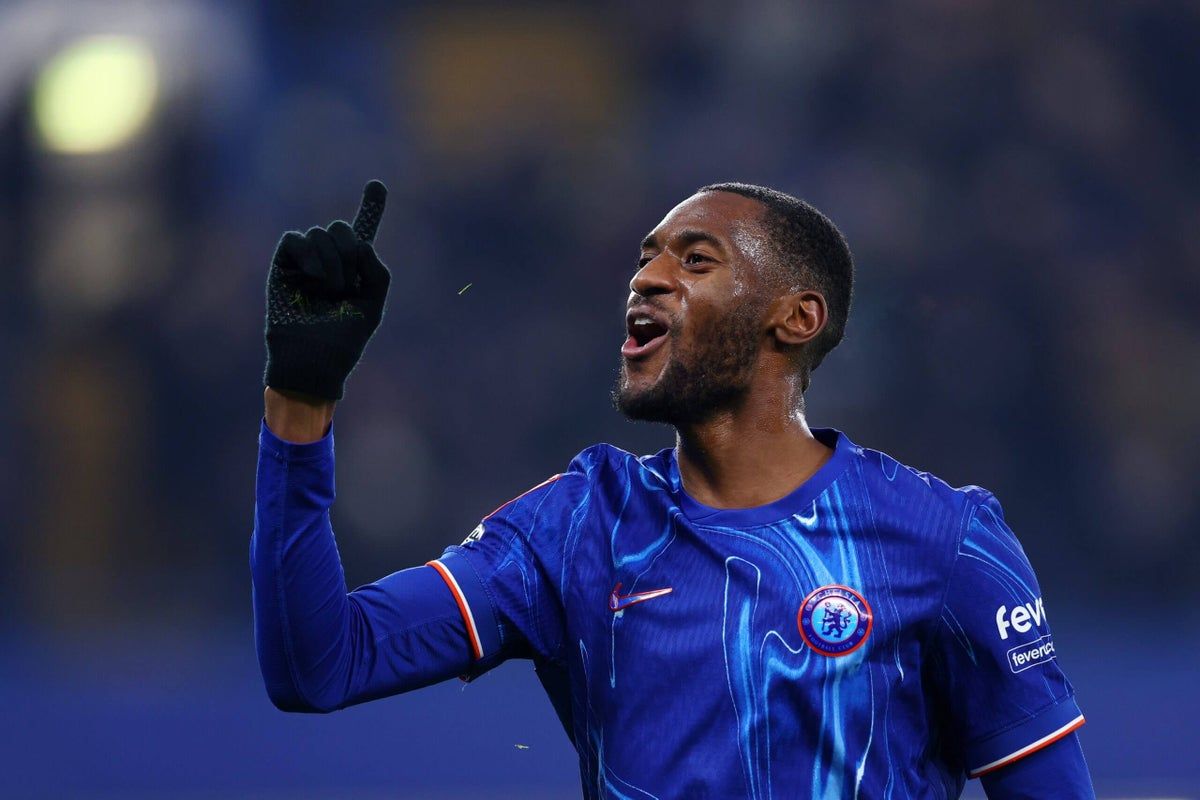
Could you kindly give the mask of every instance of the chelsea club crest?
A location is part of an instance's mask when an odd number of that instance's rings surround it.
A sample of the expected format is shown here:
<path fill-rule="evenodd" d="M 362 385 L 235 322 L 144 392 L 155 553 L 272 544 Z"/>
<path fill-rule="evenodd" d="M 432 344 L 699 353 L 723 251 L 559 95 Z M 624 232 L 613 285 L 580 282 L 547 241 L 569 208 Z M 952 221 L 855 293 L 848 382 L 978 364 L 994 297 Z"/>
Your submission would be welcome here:
<path fill-rule="evenodd" d="M 797 619 L 798 628 L 805 644 L 821 655 L 832 657 L 844 656 L 855 651 L 865 643 L 872 629 L 872 611 L 863 596 L 854 590 L 842 585 L 827 585 L 816 589 L 803 600 Z"/>

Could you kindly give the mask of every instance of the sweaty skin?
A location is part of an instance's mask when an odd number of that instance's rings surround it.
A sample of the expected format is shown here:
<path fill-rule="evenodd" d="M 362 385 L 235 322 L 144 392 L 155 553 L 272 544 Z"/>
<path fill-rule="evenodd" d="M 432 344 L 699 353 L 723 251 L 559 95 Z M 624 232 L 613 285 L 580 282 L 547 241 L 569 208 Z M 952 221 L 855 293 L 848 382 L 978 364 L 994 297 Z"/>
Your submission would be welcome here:
<path fill-rule="evenodd" d="M 778 276 L 763 256 L 764 243 L 757 229 L 764 210 L 759 201 L 728 192 L 706 192 L 692 196 L 674 208 L 646 238 L 628 302 L 630 308 L 647 304 L 671 318 L 674 335 L 644 358 L 623 358 L 617 393 L 618 403 L 651 393 L 664 378 L 673 359 L 685 360 L 704 348 L 704 338 L 718 331 L 738 306 L 757 303 L 762 308 L 753 324 L 757 351 L 749 356 L 737 396 L 697 420 L 660 419 L 677 425 L 677 460 L 685 488 L 697 501 L 716 508 L 743 508 L 766 504 L 788 494 L 815 473 L 832 452 L 813 437 L 805 420 L 802 378 L 795 364 L 802 348 L 822 331 L 827 317 L 824 297 L 810 290 L 778 295 Z"/>

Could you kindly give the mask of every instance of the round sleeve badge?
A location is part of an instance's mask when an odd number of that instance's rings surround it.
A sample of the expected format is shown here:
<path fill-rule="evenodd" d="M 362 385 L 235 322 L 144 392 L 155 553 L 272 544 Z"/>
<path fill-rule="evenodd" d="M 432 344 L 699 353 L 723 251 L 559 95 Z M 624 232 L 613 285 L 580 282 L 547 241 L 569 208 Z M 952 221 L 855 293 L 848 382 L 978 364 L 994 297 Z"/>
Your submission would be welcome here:
<path fill-rule="evenodd" d="M 825 585 L 811 592 L 804 600 L 798 613 L 797 624 L 803 640 L 811 649 L 824 656 L 837 657 L 848 655 L 863 645 L 871 632 L 872 624 L 872 611 L 863 596 L 854 590 L 842 585 Z"/>

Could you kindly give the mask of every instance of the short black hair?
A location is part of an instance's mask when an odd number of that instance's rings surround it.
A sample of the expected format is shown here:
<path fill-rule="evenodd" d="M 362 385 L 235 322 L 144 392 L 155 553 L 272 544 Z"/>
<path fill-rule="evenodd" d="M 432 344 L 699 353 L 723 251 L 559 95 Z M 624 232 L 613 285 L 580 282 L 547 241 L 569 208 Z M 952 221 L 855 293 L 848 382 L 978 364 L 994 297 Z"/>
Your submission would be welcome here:
<path fill-rule="evenodd" d="M 729 192 L 759 201 L 765 208 L 763 221 L 780 266 L 785 270 L 787 284 L 798 282 L 805 288 L 819 291 L 826 300 L 828 316 L 825 328 L 810 344 L 805 365 L 806 374 L 816 369 L 826 355 L 840 343 L 843 337 L 851 303 L 853 290 L 853 258 L 846 239 L 830 219 L 810 204 L 794 196 L 763 186 L 734 182 L 709 184 L 696 192 Z"/>

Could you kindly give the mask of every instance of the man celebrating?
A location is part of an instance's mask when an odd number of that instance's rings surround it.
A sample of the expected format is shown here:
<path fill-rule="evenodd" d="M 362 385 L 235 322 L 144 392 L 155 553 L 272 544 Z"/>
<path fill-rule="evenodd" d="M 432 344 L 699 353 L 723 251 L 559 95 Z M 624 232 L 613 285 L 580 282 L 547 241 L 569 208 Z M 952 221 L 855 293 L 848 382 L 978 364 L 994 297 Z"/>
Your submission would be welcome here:
<path fill-rule="evenodd" d="M 630 291 L 615 403 L 628 417 L 674 425 L 676 447 L 640 457 L 602 443 L 579 453 L 564 471 L 502 506 L 440 558 L 347 593 L 328 515 L 334 498 L 333 413 L 345 381 L 382 316 L 390 277 L 371 246 L 386 196 L 381 183 L 370 183 L 356 221 L 284 235 L 268 276 L 266 414 L 261 431 L 252 566 L 258 654 L 270 698 L 283 710 L 325 712 L 458 676 L 474 677 L 510 658 L 530 658 L 578 754 L 586 798 L 957 798 L 967 777 L 980 776 L 991 798 L 1093 798 L 1077 735 L 1083 718 L 1057 660 L 1037 579 L 993 496 L 979 487 L 954 488 L 829 429 L 809 429 L 803 407 L 811 374 L 842 337 L 851 299 L 854 266 L 845 240 L 827 217 L 793 196 L 745 183 L 708 185 L 678 205 L 644 239 Z"/>

